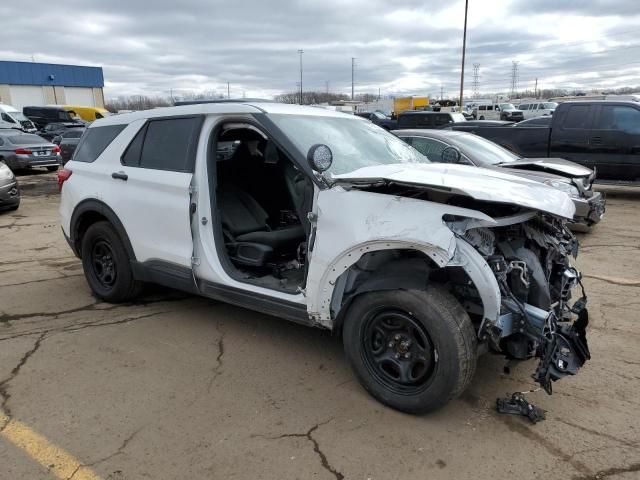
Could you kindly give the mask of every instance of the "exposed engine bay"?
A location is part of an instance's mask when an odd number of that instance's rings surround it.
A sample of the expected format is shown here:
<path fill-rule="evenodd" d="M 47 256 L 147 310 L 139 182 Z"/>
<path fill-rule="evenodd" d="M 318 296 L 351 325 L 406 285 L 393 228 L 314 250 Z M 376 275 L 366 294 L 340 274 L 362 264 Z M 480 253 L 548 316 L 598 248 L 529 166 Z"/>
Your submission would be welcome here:
<path fill-rule="evenodd" d="M 445 214 L 443 220 L 455 235 L 469 244 L 483 257 L 497 279 L 501 298 L 500 313 L 496 320 L 482 319 L 477 327 L 478 341 L 487 342 L 492 350 L 503 354 L 509 359 L 520 360 L 539 357 L 539 363 L 532 377 L 550 395 L 553 382 L 568 375 L 574 375 L 590 357 L 586 336 L 586 329 L 588 322 L 587 297 L 581 282 L 581 273 L 571 264 L 571 258 L 577 258 L 579 246 L 576 238 L 567 226 L 566 219 L 510 203 L 499 203 L 474 199 L 445 188 L 422 187 L 385 181 L 374 185 L 369 183 L 367 190 L 451 205 L 482 212 L 492 218 L 493 222 Z M 483 313 L 483 305 L 477 291 L 466 278 L 459 279 L 448 277 L 447 282 L 452 292 L 469 312 Z M 571 295 L 576 288 L 580 288 L 581 296 L 575 301 Z"/>
<path fill-rule="evenodd" d="M 552 394 L 552 382 L 568 375 L 576 374 L 578 370 L 590 357 L 586 336 L 586 327 L 588 323 L 587 298 L 581 282 L 581 275 L 571 263 L 570 258 L 576 258 L 578 253 L 578 242 L 562 220 L 549 215 L 531 212 L 497 219 L 498 227 L 473 227 L 473 221 L 452 219 L 447 223 L 451 229 L 473 246 L 483 256 L 498 280 L 502 297 L 502 310 L 497 322 L 483 321 L 478 331 L 478 339 L 488 341 L 492 349 L 505 353 L 509 359 L 524 359 L 536 357 L 541 360 L 532 378 L 548 393 Z M 581 297 L 572 302 L 572 290 L 577 287 L 581 288 Z"/>

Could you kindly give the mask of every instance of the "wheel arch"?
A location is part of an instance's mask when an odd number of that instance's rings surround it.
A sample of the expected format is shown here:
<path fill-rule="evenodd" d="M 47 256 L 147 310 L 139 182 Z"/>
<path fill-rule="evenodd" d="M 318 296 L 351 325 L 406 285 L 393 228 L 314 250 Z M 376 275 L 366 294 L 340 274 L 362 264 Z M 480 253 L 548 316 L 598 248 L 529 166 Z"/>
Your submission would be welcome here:
<path fill-rule="evenodd" d="M 99 221 L 108 221 L 115 229 L 122 241 L 129 257 L 132 261 L 136 261 L 136 256 L 129 238 L 123 225 L 117 215 L 110 207 L 100 200 L 94 199 L 86 199 L 79 203 L 75 208 L 72 215 L 70 223 L 70 242 L 75 254 L 81 256 L 81 247 L 82 237 L 88 228 L 93 224 Z"/>
<path fill-rule="evenodd" d="M 434 246 L 420 245 L 404 245 L 400 242 L 388 242 L 378 245 L 362 246 L 352 250 L 333 263 L 329 268 L 332 273 L 321 287 L 324 303 L 315 305 L 321 311 L 311 316 L 313 320 L 339 333 L 342 327 L 348 307 L 357 296 L 367 292 L 400 289 L 424 289 L 428 283 L 444 283 L 454 274 L 476 289 L 481 302 L 479 314 L 483 322 L 488 319 L 492 321 L 497 320 L 500 311 L 501 297 L 499 287 L 492 271 L 482 257 L 472 246 L 458 238 L 450 253 Z M 363 268 L 362 261 L 372 255 L 382 254 L 382 258 L 374 264 L 374 268 Z M 355 251 L 361 254 L 354 257 Z"/>

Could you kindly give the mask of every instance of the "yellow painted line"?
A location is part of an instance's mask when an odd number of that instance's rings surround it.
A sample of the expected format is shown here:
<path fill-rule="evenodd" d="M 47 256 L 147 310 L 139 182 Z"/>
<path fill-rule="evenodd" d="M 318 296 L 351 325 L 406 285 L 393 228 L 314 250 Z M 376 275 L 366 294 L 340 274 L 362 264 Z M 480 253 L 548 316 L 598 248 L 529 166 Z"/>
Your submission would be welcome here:
<path fill-rule="evenodd" d="M 83 466 L 77 459 L 63 449 L 52 444 L 47 439 L 19 421 L 10 419 L 0 412 L 0 424 L 8 423 L 0 435 L 27 453 L 30 457 L 41 465 L 57 478 L 63 480 L 67 480 L 71 477 L 75 480 L 102 480 L 91 468 Z"/>

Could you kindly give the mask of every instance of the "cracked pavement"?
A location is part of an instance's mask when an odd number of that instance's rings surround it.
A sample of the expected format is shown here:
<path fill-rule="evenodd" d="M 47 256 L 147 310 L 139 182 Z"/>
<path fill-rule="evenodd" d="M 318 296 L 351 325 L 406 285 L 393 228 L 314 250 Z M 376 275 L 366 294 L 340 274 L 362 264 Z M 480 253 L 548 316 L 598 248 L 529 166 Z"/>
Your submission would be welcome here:
<path fill-rule="evenodd" d="M 590 301 L 589 340 L 593 358 L 578 375 L 555 384 L 553 397 L 538 391 L 526 398 L 547 411 L 546 421 L 531 426 L 524 418 L 495 414 L 495 398 L 508 392 L 531 389 L 534 361 L 511 365 L 511 375 L 503 374 L 504 361 L 490 354 L 480 358 L 475 379 L 463 396 L 431 415 L 416 417 L 389 410 L 371 399 L 353 377 L 345 361 L 340 341 L 331 335 L 246 310 L 165 289 L 149 288 L 140 301 L 112 306 L 91 297 L 79 262 L 70 252 L 60 232 L 57 216 L 58 197 L 50 189 L 52 174 L 30 175 L 22 206 L 16 213 L 0 213 L 0 404 L 4 416 L 18 420 L 75 457 L 80 464 L 69 478 L 79 478 L 83 468 L 90 468 L 105 480 L 199 478 L 323 479 L 474 478 L 499 478 L 634 479 L 640 476 L 640 424 L 635 413 L 640 406 L 640 365 L 637 287 L 640 283 L 640 223 L 636 221 L 640 190 L 608 188 L 607 216 L 591 234 L 580 236 L 583 247 L 577 265 L 583 270 Z M 55 466 L 43 467 L 0 435 L 0 479 L 51 479 Z"/>

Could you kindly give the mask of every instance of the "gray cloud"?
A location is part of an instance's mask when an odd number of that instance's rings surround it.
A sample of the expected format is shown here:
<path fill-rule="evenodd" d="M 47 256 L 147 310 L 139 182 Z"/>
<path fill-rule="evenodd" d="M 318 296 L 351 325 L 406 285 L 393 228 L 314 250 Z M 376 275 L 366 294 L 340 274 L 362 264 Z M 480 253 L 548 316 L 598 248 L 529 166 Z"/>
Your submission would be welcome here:
<path fill-rule="evenodd" d="M 3 38 L 21 39 L 0 45 L 0 59 L 30 60 L 32 54 L 37 61 L 101 65 L 105 74 L 107 95 L 134 94 L 164 95 L 199 90 L 226 92 L 226 82 L 231 82 L 233 95 L 270 95 L 295 89 L 299 77 L 297 49 L 304 48 L 304 88 L 323 89 L 328 80 L 332 91 L 350 91 L 351 57 L 357 57 L 356 79 L 358 91 L 375 91 L 379 86 L 384 93 L 439 93 L 441 85 L 450 94 L 456 92 L 460 66 L 462 1 L 434 0 L 430 1 L 342 0 L 239 0 L 231 2 L 201 0 L 144 2 L 128 0 L 59 0 L 54 13 L 37 0 L 25 0 L 0 6 L 0 15 L 9 21 L 3 23 Z M 602 55 L 593 52 L 597 42 L 569 44 L 535 28 L 538 14 L 564 11 L 598 18 L 605 2 L 607 16 L 637 15 L 636 0 L 576 2 L 518 1 L 492 10 L 501 14 L 488 15 L 471 2 L 466 71 L 470 73 L 473 63 L 481 63 L 481 87 L 491 91 L 508 89 L 511 61 L 519 58 L 522 85 L 538 76 L 548 78 L 592 67 L 606 77 L 605 70 L 616 71 L 617 79 L 626 59 L 637 57 L 640 45 L 622 21 L 608 25 L 607 37 L 615 42 L 601 42 Z M 586 85 L 602 80 L 586 75 L 571 78 Z M 473 19 L 483 15 L 488 20 L 473 24 Z M 24 35 L 36 27 L 38 34 Z M 569 82 L 558 76 L 557 84 Z"/>

